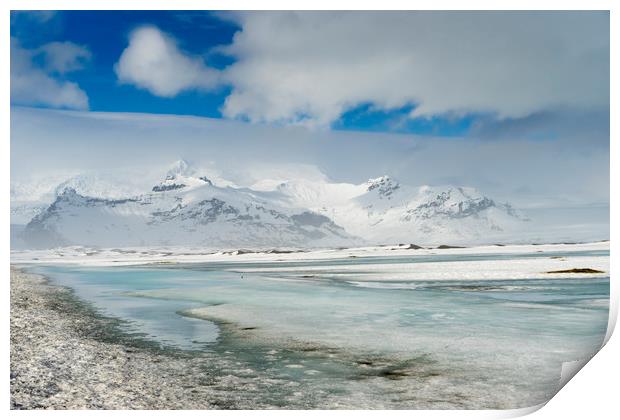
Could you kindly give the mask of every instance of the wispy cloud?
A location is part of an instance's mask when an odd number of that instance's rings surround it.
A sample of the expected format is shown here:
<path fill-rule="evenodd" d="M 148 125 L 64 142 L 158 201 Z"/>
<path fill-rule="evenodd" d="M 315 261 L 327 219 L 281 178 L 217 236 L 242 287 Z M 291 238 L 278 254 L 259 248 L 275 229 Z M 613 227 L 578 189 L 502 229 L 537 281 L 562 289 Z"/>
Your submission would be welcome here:
<path fill-rule="evenodd" d="M 80 109 L 88 109 L 88 96 L 76 83 L 64 79 L 63 74 L 80 69 L 90 57 L 90 52 L 84 47 L 68 42 L 53 42 L 34 49 L 26 49 L 22 47 L 17 39 L 11 39 L 11 103 L 22 105 L 41 105 L 59 108 Z M 38 63 L 37 58 L 42 58 L 43 64 Z"/>
<path fill-rule="evenodd" d="M 603 138 L 595 138 L 589 133 L 582 133 L 580 138 L 560 136 L 552 141 L 541 141 L 523 136 L 523 129 L 514 132 L 515 137 L 492 142 L 479 139 L 438 138 L 366 132 L 310 130 L 300 127 L 280 127 L 204 118 L 157 115 L 57 111 L 13 108 L 11 118 L 11 157 L 20 164 L 11 167 L 12 179 L 18 180 L 36 174 L 45 175 L 70 170 L 77 172 L 100 170 L 113 171 L 125 168 L 138 168 L 146 173 L 154 169 L 161 170 L 173 160 L 183 157 L 191 160 L 198 166 L 213 161 L 223 177 L 241 185 L 249 185 L 258 180 L 275 177 L 283 167 L 289 168 L 288 172 L 313 176 L 304 168 L 315 167 L 334 181 L 358 183 L 386 174 L 410 185 L 435 185 L 452 184 L 476 187 L 500 201 L 508 201 L 519 207 L 585 205 L 592 203 L 606 203 L 609 199 L 609 150 Z M 596 142 L 600 145 L 593 148 L 591 142 Z"/>
<path fill-rule="evenodd" d="M 62 74 L 82 69 L 91 58 L 91 53 L 86 47 L 75 44 L 71 42 L 51 42 L 37 49 L 44 55 L 45 68 L 47 71 Z"/>

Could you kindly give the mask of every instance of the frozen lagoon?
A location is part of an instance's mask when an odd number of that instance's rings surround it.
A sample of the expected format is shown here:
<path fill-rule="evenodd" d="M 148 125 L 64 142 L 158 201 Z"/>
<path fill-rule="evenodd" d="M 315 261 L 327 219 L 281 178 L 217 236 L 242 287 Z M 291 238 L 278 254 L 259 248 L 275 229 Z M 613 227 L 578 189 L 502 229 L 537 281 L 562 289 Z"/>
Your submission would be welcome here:
<path fill-rule="evenodd" d="M 522 408 L 543 402 L 553 395 L 559 383 L 562 362 L 588 357 L 599 349 L 606 332 L 609 307 L 609 244 L 473 248 L 441 250 L 364 249 L 288 254 L 209 254 L 200 260 L 184 261 L 187 255 L 165 255 L 167 264 L 139 266 L 134 253 L 126 253 L 134 265 L 104 257 L 117 251 L 99 251 L 97 267 L 85 265 L 86 258 L 47 259 L 47 264 L 30 268 L 74 289 L 78 296 L 95 304 L 103 313 L 131 321 L 127 328 L 169 346 L 212 353 L 223 363 L 222 374 L 246 374 L 248 390 L 238 389 L 239 394 L 259 392 L 276 406 L 327 408 Z M 580 267 L 599 269 L 605 274 L 544 274 L 548 271 Z M 83 251 L 71 249 L 58 252 L 69 255 Z M 46 261 L 41 253 L 36 261 Z"/>

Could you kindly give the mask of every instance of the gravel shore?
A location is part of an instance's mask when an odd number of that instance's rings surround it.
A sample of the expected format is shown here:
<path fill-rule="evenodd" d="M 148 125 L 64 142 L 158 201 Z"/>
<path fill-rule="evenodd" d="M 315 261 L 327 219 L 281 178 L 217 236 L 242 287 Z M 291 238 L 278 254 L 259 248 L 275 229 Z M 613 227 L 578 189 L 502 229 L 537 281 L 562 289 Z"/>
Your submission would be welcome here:
<path fill-rule="evenodd" d="M 204 355 L 157 349 L 154 344 L 124 334 L 117 328 L 120 321 L 100 316 L 88 305 L 76 299 L 70 290 L 49 284 L 44 278 L 11 267 L 10 370 L 11 409 L 186 409 L 233 408 L 230 403 L 223 403 L 214 386 L 218 383 L 207 374 L 211 360 Z"/>
<path fill-rule="evenodd" d="M 71 289 L 51 284 L 43 277 L 11 266 L 10 373 L 11 409 L 284 409 L 309 409 L 330 406 L 329 397 L 338 400 L 330 405 L 334 408 L 358 408 L 359 402 L 355 399 L 339 402 L 338 395 L 321 389 L 302 393 L 299 379 L 282 375 L 268 367 L 273 348 L 255 348 L 246 340 L 248 331 L 230 324 L 221 325 L 222 348 L 212 347 L 203 351 L 187 351 L 163 346 L 139 335 L 126 332 L 132 329 L 123 328 L 125 321 L 104 316 L 89 304 L 77 298 Z M 264 366 L 257 367 L 253 358 L 261 353 L 265 359 Z"/>

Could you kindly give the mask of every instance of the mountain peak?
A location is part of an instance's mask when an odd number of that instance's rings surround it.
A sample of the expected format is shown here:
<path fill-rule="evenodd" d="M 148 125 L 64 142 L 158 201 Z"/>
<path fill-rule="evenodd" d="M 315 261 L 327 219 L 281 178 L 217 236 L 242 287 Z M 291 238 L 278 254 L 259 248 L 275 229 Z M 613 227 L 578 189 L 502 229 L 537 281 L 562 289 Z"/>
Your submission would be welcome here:
<path fill-rule="evenodd" d="M 408 210 L 405 219 L 410 220 L 412 215 L 424 219 L 430 219 L 439 216 L 456 219 L 460 219 L 471 216 L 475 216 L 486 210 L 498 206 L 495 202 L 482 194 L 474 188 L 460 187 L 454 187 L 436 188 L 425 186 L 419 189 L 427 198 L 424 202 L 413 209 Z"/>
<path fill-rule="evenodd" d="M 400 188 L 400 184 L 387 175 L 382 176 L 377 178 L 367 180 L 367 191 L 369 192 L 375 190 L 377 190 L 380 198 L 389 198 L 394 192 Z"/>
<path fill-rule="evenodd" d="M 198 171 L 191 166 L 185 159 L 180 159 L 173 163 L 169 170 L 167 171 L 165 179 L 157 185 L 152 188 L 152 192 L 161 192 L 182 189 L 188 187 L 197 187 L 206 185 L 213 186 L 213 182 L 205 176 L 199 176 Z"/>
<path fill-rule="evenodd" d="M 57 196 L 59 197 L 76 196 L 80 196 L 75 188 L 71 186 L 62 186 L 62 188 L 57 188 L 56 193 Z"/>

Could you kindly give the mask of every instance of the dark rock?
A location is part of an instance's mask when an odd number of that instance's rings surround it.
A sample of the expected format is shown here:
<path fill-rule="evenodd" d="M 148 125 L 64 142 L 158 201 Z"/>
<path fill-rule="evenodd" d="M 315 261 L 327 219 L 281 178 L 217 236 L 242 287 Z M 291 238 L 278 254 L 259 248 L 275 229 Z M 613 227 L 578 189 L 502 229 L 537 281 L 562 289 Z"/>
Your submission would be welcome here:
<path fill-rule="evenodd" d="M 606 272 L 589 268 L 574 268 L 572 269 L 558 270 L 552 271 L 548 271 L 545 273 L 550 274 L 555 274 L 572 273 L 576 273 L 601 274 Z"/>

